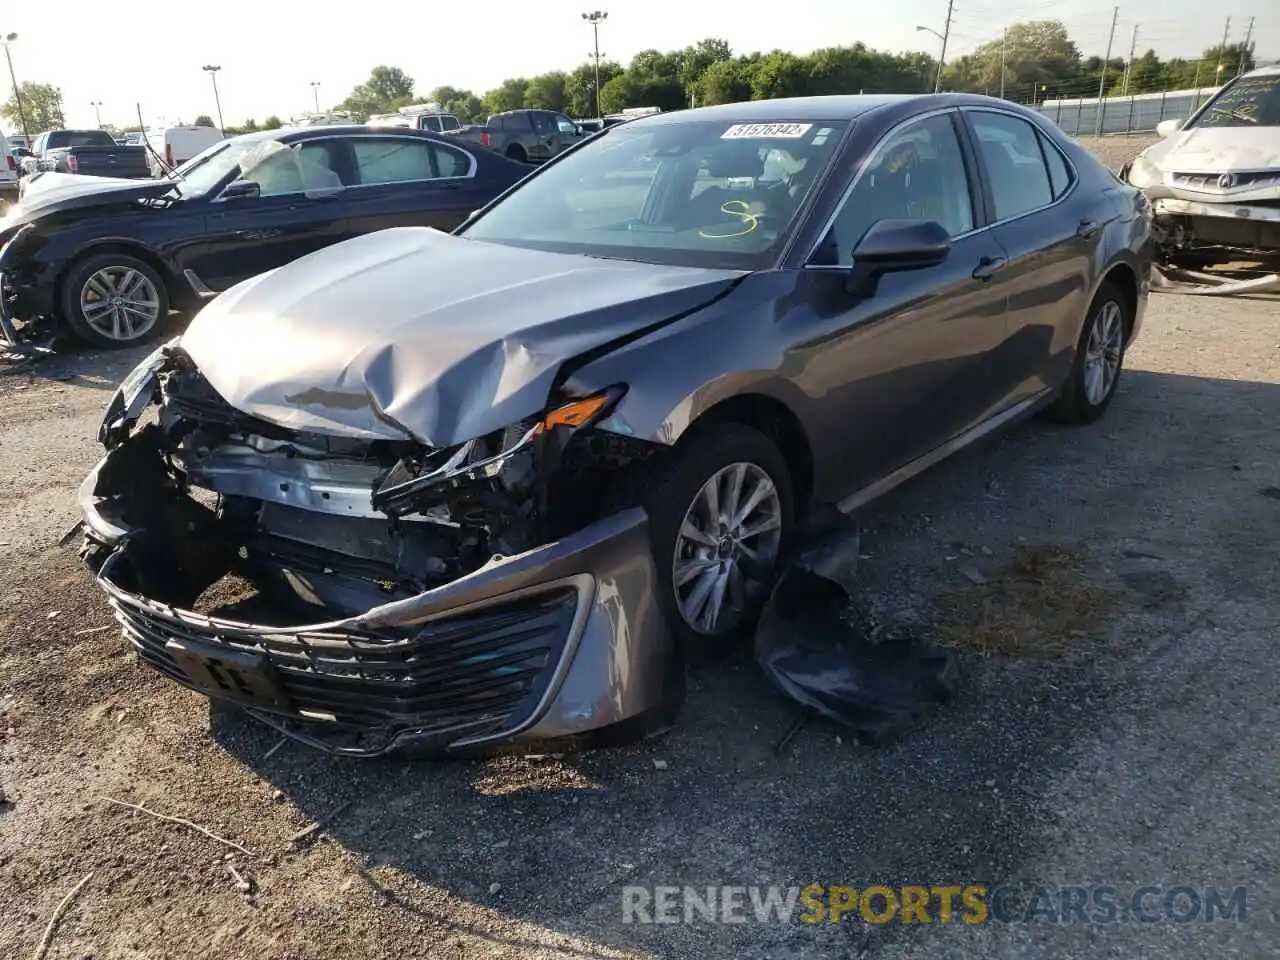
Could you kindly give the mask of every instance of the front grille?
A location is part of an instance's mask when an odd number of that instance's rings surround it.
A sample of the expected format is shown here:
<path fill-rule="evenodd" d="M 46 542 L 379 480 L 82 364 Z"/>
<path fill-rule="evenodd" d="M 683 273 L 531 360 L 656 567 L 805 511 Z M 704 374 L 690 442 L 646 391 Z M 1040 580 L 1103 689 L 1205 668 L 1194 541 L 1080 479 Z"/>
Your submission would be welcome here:
<path fill-rule="evenodd" d="M 406 629 L 374 633 L 257 627 L 166 608 L 162 610 L 106 581 L 111 604 L 129 639 L 145 662 L 175 681 L 196 688 L 165 645 L 171 640 L 192 642 L 230 652 L 264 655 L 293 708 L 282 716 L 321 722 L 321 726 L 365 730 L 387 740 L 403 729 L 422 734 L 465 727 L 472 733 L 502 730 L 523 718 L 541 698 L 567 641 L 577 608 L 578 592 L 567 588 Z"/>
<path fill-rule="evenodd" d="M 1273 171 L 1229 173 L 1230 183 L 1225 186 L 1219 182 L 1223 174 L 1213 174 L 1177 172 L 1173 174 L 1174 185 L 1186 188 L 1218 193 L 1243 189 L 1257 189 L 1269 186 L 1280 186 L 1280 172 Z"/>

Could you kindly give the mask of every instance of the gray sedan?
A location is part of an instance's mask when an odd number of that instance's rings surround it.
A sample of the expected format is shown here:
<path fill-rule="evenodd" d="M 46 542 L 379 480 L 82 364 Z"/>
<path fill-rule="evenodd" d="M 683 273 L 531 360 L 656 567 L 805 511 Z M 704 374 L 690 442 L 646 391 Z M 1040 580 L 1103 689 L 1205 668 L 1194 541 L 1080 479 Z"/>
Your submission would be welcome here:
<path fill-rule="evenodd" d="M 1147 203 L 1038 114 L 989 98 L 951 95 L 816 98 L 727 105 L 648 117 L 608 129 L 553 160 L 449 234 L 413 227 L 363 235 L 237 285 L 208 304 L 185 333 L 142 363 L 115 394 L 100 433 L 108 453 L 82 486 L 87 558 L 141 658 L 179 683 L 240 704 L 283 731 L 328 750 L 368 756 L 406 745 L 448 753 L 657 728 L 671 722 L 689 657 L 750 633 L 804 517 L 820 504 L 850 511 L 983 435 L 1039 410 L 1084 425 L 1107 411 L 1146 304 L 1152 232 Z M 229 610 L 203 598 L 225 576 L 237 573 L 255 592 Z"/>

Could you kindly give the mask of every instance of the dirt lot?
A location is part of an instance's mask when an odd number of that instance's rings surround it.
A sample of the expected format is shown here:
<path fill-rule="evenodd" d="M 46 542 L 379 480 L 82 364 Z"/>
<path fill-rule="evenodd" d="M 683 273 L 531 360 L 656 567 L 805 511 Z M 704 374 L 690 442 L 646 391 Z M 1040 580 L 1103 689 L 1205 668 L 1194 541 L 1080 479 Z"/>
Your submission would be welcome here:
<path fill-rule="evenodd" d="M 715 957 L 1263 957 L 1280 951 L 1272 886 L 1280 861 L 1280 699 L 1275 696 L 1277 537 L 1280 533 L 1280 302 L 1155 297 L 1113 407 L 1103 422 L 1080 431 L 1030 422 L 983 448 L 965 453 L 880 502 L 863 518 L 866 594 L 881 615 L 917 621 L 963 648 L 963 691 L 918 733 L 887 749 L 860 747 L 813 721 L 776 757 L 773 747 L 796 715 L 766 691 L 748 662 L 727 662 L 698 675 L 678 729 L 661 741 L 578 756 L 439 765 L 336 761 L 298 747 L 141 669 L 109 624 L 105 604 L 60 536 L 74 520 L 74 486 L 98 454 L 91 439 L 108 392 L 137 356 L 86 354 L 47 363 L 36 377 L 0 376 L 0 756 L 0 957 L 31 957 L 57 904 L 92 871 L 56 930 L 48 957 L 104 958 Z M 1248 886 L 1246 922 L 908 926 L 855 923 L 644 926 L 621 922 L 621 887 L 630 884 L 959 884 L 975 883 Z M 189 820 L 233 844 L 114 805 L 105 796 Z M 1101 148 L 1125 159 L 1135 144 L 1107 140 Z M 298 843 L 290 839 L 317 820 L 328 825 Z"/>

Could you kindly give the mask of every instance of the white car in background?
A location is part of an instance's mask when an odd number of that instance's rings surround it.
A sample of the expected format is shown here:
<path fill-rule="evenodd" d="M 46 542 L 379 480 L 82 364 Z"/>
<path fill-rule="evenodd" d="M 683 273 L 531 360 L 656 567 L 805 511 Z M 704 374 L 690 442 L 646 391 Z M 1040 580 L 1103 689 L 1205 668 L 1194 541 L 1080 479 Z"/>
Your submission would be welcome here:
<path fill-rule="evenodd" d="M 1253 70 L 1230 81 L 1187 120 L 1165 120 L 1156 128 L 1162 139 L 1121 170 L 1120 178 L 1143 191 L 1154 207 L 1157 247 L 1156 265 L 1172 279 L 1192 281 L 1206 286 L 1193 292 L 1226 294 L 1280 288 L 1280 64 Z M 1237 281 L 1223 284 L 1221 269 L 1207 275 L 1206 270 L 1242 264 L 1255 266 L 1235 270 Z"/>

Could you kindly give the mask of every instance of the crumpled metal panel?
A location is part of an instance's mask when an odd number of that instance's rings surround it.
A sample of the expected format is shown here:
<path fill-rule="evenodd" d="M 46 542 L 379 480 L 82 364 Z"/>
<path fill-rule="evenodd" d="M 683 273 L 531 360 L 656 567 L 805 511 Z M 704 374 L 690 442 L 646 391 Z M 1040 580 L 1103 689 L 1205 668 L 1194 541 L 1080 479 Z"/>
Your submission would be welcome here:
<path fill-rule="evenodd" d="M 197 316 L 182 339 L 182 346 L 220 396 L 237 409 L 289 429 L 325 431 L 366 438 L 413 438 L 443 448 L 494 431 L 543 410 L 561 364 L 585 352 L 691 312 L 726 292 L 742 274 L 736 271 L 671 267 L 548 253 L 454 237 L 428 228 L 397 228 L 366 235 L 326 249 L 245 282 L 217 298 Z"/>

